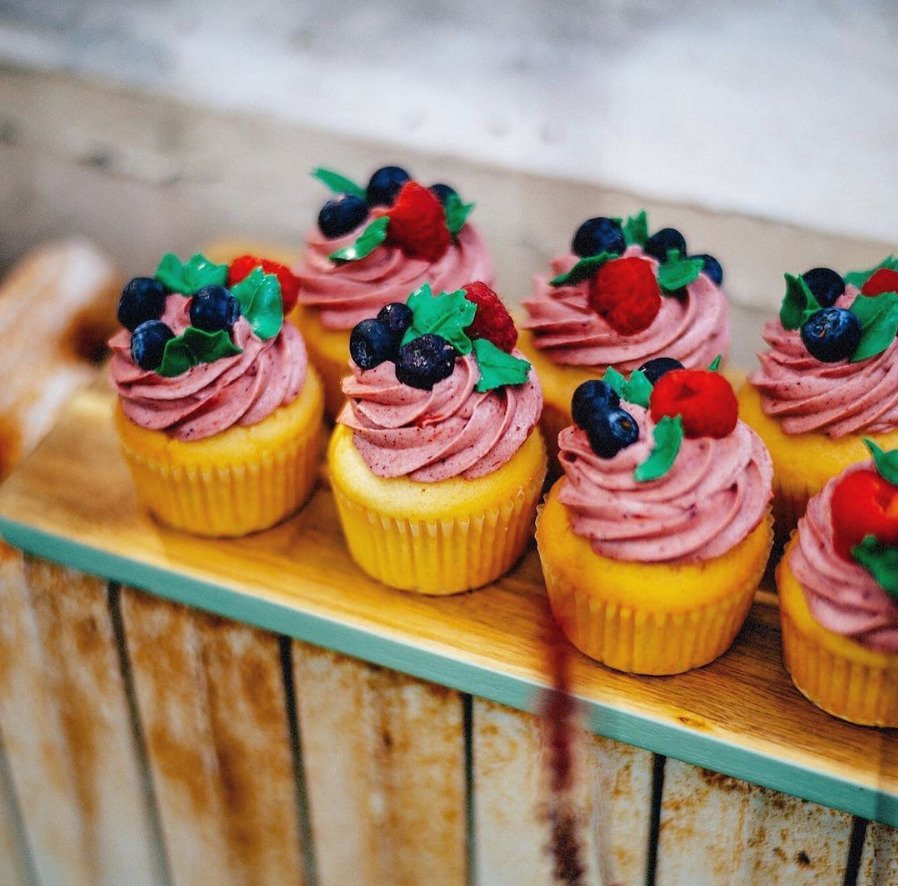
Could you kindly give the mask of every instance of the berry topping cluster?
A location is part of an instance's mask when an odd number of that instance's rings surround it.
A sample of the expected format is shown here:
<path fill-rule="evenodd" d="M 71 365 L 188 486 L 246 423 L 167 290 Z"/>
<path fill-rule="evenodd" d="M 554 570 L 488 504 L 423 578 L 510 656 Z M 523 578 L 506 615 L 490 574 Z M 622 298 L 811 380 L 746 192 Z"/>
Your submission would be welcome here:
<path fill-rule="evenodd" d="M 881 265 L 871 269 L 842 276 L 830 268 L 816 267 L 797 276 L 786 274 L 786 292 L 780 311 L 780 319 L 784 328 L 799 331 L 802 342 L 810 355 L 821 362 L 832 363 L 843 361 L 859 362 L 882 353 L 891 343 L 898 332 L 898 263 L 890 257 Z M 848 282 L 859 287 L 860 292 L 847 308 L 836 304 L 845 293 Z"/>
<path fill-rule="evenodd" d="M 464 204 L 455 189 L 443 183 L 436 183 L 427 188 L 412 179 L 407 171 L 397 166 L 384 166 L 375 171 L 364 188 L 344 176 L 326 169 L 315 169 L 312 174 L 339 195 L 325 203 L 318 216 L 318 225 L 322 234 L 330 239 L 344 236 L 359 228 L 369 216 L 373 219 L 352 245 L 335 251 L 330 257 L 335 262 L 355 261 L 364 258 L 383 243 L 401 248 L 409 257 L 431 262 L 439 260 L 466 221 L 475 204 Z"/>
<path fill-rule="evenodd" d="M 633 335 L 649 327 L 661 309 L 663 295 L 684 299 L 687 295 L 686 287 L 703 273 L 718 287 L 722 282 L 723 271 L 719 261 L 707 254 L 688 256 L 685 237 L 675 228 L 663 228 L 649 236 L 646 214 L 642 212 L 625 220 L 596 216 L 583 222 L 572 239 L 571 251 L 580 258 L 571 270 L 552 279 L 551 286 L 565 286 L 588 280 L 588 304 L 620 335 Z M 623 256 L 627 247 L 635 244 L 642 247 L 644 255 L 656 260 L 658 265 L 648 258 L 637 255 Z"/>
<path fill-rule="evenodd" d="M 229 266 L 216 264 L 199 253 L 183 264 L 172 254 L 167 254 L 161 261 L 154 278 L 135 277 L 124 287 L 118 306 L 118 320 L 131 332 L 130 351 L 133 361 L 143 369 L 168 377 L 178 376 L 194 366 L 241 353 L 241 349 L 233 342 L 233 328 L 239 318 L 244 315 L 253 330 L 263 340 L 279 333 L 283 320 L 282 290 L 287 292 L 294 305 L 299 283 L 283 265 L 250 256 L 241 256 Z M 163 319 L 169 293 L 178 293 L 188 298 L 189 326 L 178 336 Z"/>
<path fill-rule="evenodd" d="M 654 445 L 650 456 L 634 470 L 634 478 L 641 482 L 657 479 L 669 470 L 678 452 L 683 437 L 692 438 L 703 437 L 722 438 L 732 433 L 738 419 L 737 402 L 730 383 L 714 370 L 687 370 L 675 359 L 663 357 L 647 361 L 627 379 L 611 367 L 601 381 L 593 380 L 581 384 L 574 392 L 571 408 L 574 423 L 585 432 L 594 453 L 601 458 L 610 459 L 639 440 L 639 427 L 632 414 L 620 405 L 625 400 L 648 409 L 655 426 L 653 431 Z"/>
<path fill-rule="evenodd" d="M 527 379 L 531 364 L 510 354 L 516 343 L 517 333 L 510 315 L 494 291 L 482 282 L 472 282 L 454 292 L 434 294 L 427 283 L 410 295 L 407 303 L 389 303 L 375 317 L 361 321 L 353 329 L 350 336 L 350 356 L 361 370 L 373 369 L 387 361 L 394 362 L 397 380 L 411 387 L 427 390 L 452 374 L 457 357 L 473 352 L 482 373 L 476 389 L 482 392 L 507 384 L 523 384 Z"/>

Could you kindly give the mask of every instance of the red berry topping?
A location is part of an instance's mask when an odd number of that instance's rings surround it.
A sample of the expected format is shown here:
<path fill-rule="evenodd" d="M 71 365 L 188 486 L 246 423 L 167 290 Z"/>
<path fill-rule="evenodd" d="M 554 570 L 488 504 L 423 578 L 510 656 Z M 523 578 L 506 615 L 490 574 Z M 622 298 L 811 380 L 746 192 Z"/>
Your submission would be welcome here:
<path fill-rule="evenodd" d="M 600 268 L 590 283 L 589 300 L 591 307 L 602 316 L 613 329 L 623 335 L 631 335 L 646 329 L 656 317 L 661 307 L 660 289 L 651 262 L 639 257 L 628 257 L 609 261 Z"/>
<path fill-rule="evenodd" d="M 885 268 L 880 268 L 864 283 L 861 289 L 861 293 L 868 296 L 875 296 L 887 292 L 898 292 L 898 271 Z"/>
<path fill-rule="evenodd" d="M 846 560 L 852 561 L 851 551 L 866 535 L 871 534 L 884 544 L 891 545 L 898 544 L 898 489 L 890 484 L 873 469 L 864 469 L 850 473 L 838 482 L 831 498 L 831 508 L 835 550 Z"/>
<path fill-rule="evenodd" d="M 258 258 L 247 254 L 234 259 L 230 264 L 228 276 L 228 285 L 232 286 L 244 279 L 257 267 L 261 267 L 264 272 L 277 276 L 281 289 L 283 311 L 286 316 L 295 306 L 297 300 L 300 282 L 287 267 L 271 260 L 263 258 Z"/>
<path fill-rule="evenodd" d="M 518 334 L 511 316 L 495 292 L 483 282 L 472 282 L 462 287 L 465 292 L 467 300 L 478 306 L 473 322 L 464 330 L 470 338 L 484 338 L 505 352 L 511 352 L 517 342 Z"/>
<path fill-rule="evenodd" d="M 705 436 L 716 438 L 725 437 L 733 431 L 738 419 L 738 407 L 736 398 L 730 383 L 721 375 L 713 371 L 681 369 L 671 371 L 663 375 L 654 386 L 650 398 L 650 411 L 653 421 L 658 422 L 664 416 L 682 416 L 685 437 L 693 438 Z"/>
<path fill-rule="evenodd" d="M 434 262 L 440 259 L 450 245 L 451 236 L 446 224 L 444 210 L 438 198 L 428 189 L 414 181 L 408 181 L 403 185 L 393 206 L 385 213 L 390 219 L 387 235 L 387 242 L 401 247 L 408 256 Z"/>

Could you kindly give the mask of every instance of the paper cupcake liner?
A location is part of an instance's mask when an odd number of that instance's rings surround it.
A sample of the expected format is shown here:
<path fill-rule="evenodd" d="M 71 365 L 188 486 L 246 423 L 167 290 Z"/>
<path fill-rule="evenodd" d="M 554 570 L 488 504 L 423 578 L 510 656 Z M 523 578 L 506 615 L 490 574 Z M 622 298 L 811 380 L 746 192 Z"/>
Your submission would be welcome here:
<path fill-rule="evenodd" d="M 331 419 L 335 419 L 345 402 L 345 396 L 342 390 L 342 379 L 350 373 L 349 364 L 349 346 L 350 330 L 335 330 L 327 329 L 321 325 L 317 311 L 309 308 L 299 308 L 295 313 L 296 324 L 303 334 L 310 360 L 318 372 L 324 388 L 325 408 L 326 413 Z"/>
<path fill-rule="evenodd" d="M 538 481 L 533 488 L 519 490 L 499 507 L 445 520 L 416 520 L 390 517 L 347 498 L 336 485 L 332 487 L 347 544 L 353 558 L 362 569 L 377 580 L 396 588 L 431 595 L 448 595 L 476 588 L 491 582 L 509 570 L 520 556 L 532 532 L 540 486 Z"/>

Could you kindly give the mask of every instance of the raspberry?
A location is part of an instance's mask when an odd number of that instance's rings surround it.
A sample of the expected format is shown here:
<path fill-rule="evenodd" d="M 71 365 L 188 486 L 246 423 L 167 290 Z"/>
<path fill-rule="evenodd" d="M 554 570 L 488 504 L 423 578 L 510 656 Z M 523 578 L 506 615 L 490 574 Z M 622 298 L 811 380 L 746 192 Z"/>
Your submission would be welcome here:
<path fill-rule="evenodd" d="M 265 258 L 258 258 L 248 254 L 234 259 L 230 264 L 228 278 L 228 285 L 232 286 L 239 282 L 249 275 L 253 269 L 260 266 L 265 273 L 276 275 L 280 283 L 284 316 L 292 311 L 296 303 L 300 284 L 298 280 L 286 266 Z"/>
<path fill-rule="evenodd" d="M 484 338 L 505 352 L 511 352 L 517 342 L 518 334 L 511 316 L 495 292 L 483 282 L 472 282 L 462 287 L 465 292 L 467 300 L 478 306 L 473 322 L 464 330 L 471 339 Z"/>
<path fill-rule="evenodd" d="M 861 289 L 861 293 L 868 296 L 875 296 L 887 292 L 898 292 L 898 271 L 885 268 L 880 268 L 864 283 Z"/>
<path fill-rule="evenodd" d="M 449 247 L 451 237 L 445 219 L 444 210 L 437 197 L 428 189 L 413 181 L 408 181 L 403 185 L 393 206 L 385 213 L 390 219 L 387 235 L 387 242 L 401 247 L 408 256 L 434 262 L 440 259 Z"/>
<path fill-rule="evenodd" d="M 685 436 L 691 438 L 706 436 L 716 438 L 725 437 L 733 431 L 738 419 L 738 407 L 736 398 L 730 383 L 718 373 L 706 370 L 679 369 L 671 371 L 662 376 L 654 386 L 650 398 L 650 410 L 653 421 L 658 422 L 662 417 L 681 415 L 683 423 Z"/>
<path fill-rule="evenodd" d="M 651 262 L 638 257 L 628 257 L 609 261 L 602 266 L 590 283 L 588 299 L 592 308 L 603 317 L 613 329 L 623 335 L 630 335 L 646 329 L 657 315 L 661 307 L 661 294 Z"/>
<path fill-rule="evenodd" d="M 852 561 L 851 551 L 866 535 L 871 534 L 884 544 L 893 545 L 898 543 L 898 490 L 890 484 L 873 469 L 863 469 L 851 473 L 839 480 L 834 490 L 831 501 L 832 523 L 835 549 L 844 559 Z"/>

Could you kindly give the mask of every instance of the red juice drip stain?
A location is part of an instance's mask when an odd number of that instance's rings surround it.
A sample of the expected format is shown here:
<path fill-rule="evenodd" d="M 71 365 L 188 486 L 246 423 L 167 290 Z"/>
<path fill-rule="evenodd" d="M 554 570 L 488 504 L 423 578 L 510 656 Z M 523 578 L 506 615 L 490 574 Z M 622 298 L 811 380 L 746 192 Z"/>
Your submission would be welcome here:
<path fill-rule="evenodd" d="M 540 707 L 546 726 L 551 796 L 548 816 L 551 827 L 551 850 L 554 866 L 554 877 L 557 882 L 575 886 L 584 882 L 585 868 L 582 862 L 583 849 L 579 840 L 577 816 L 570 793 L 573 786 L 573 749 L 575 702 L 570 692 L 569 671 L 570 646 L 555 623 L 551 620 L 546 638 L 547 663 L 552 686 L 545 695 Z"/>

